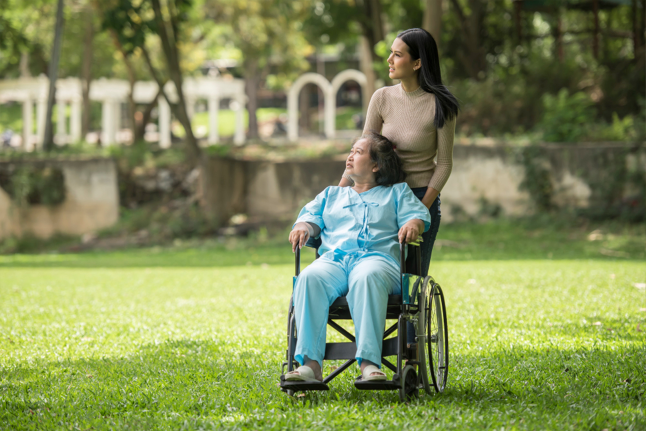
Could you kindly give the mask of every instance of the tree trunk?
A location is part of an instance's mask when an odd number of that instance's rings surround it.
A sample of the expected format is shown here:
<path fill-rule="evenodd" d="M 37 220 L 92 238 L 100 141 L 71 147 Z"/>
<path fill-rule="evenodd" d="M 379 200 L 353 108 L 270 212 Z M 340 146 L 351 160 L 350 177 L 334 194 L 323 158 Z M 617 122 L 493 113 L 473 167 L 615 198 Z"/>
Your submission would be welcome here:
<path fill-rule="evenodd" d="M 469 6 L 471 13 L 467 17 L 458 1 L 459 0 L 451 0 L 461 26 L 461 30 L 464 52 L 458 52 L 457 56 L 472 79 L 481 80 L 484 78 L 483 73 L 486 69 L 486 54 L 481 44 L 480 36 L 484 17 L 484 9 L 482 0 L 469 0 Z"/>
<path fill-rule="evenodd" d="M 142 117 L 141 123 L 136 124 L 135 133 L 135 142 L 142 141 L 144 138 L 146 125 L 150 122 L 152 111 L 158 104 L 158 99 L 162 94 L 161 89 L 151 102 L 147 104 L 143 112 Z"/>
<path fill-rule="evenodd" d="M 385 34 L 381 17 L 381 5 L 380 0 L 358 0 L 356 4 L 360 7 L 359 14 L 361 18 L 359 22 L 362 30 L 363 36 L 367 39 L 373 63 L 383 60 L 374 52 L 374 46 L 385 38 L 384 34 Z"/>
<path fill-rule="evenodd" d="M 22 52 L 21 55 L 19 67 L 20 69 L 20 77 L 22 78 L 27 77 L 31 77 L 31 75 L 29 67 L 29 54 L 26 52 Z"/>
<path fill-rule="evenodd" d="M 85 13 L 85 21 L 84 43 L 81 73 L 82 97 L 82 106 L 81 140 L 84 140 L 90 128 L 91 114 L 91 104 L 89 96 L 92 77 L 91 69 L 93 57 L 93 42 L 95 31 L 93 19 L 92 6 L 87 6 Z"/>
<path fill-rule="evenodd" d="M 44 140 L 43 144 L 46 151 L 51 151 L 54 147 L 54 139 L 52 119 L 53 106 L 55 99 L 55 94 L 61 48 L 64 19 L 63 14 L 63 0 L 58 0 L 54 40 L 49 68 L 49 89 L 46 112 Z"/>
<path fill-rule="evenodd" d="M 125 64 L 129 82 L 128 105 L 128 109 L 129 127 L 133 136 L 133 142 L 137 140 L 135 138 L 136 122 L 135 116 L 136 110 L 136 104 L 134 100 L 134 89 L 136 82 L 136 77 L 134 68 L 117 35 L 113 28 L 111 29 L 111 33 L 115 46 L 120 53 Z"/>
<path fill-rule="evenodd" d="M 376 89 L 376 75 L 373 68 L 371 48 L 369 45 L 368 39 L 364 36 L 360 36 L 360 68 L 366 77 L 365 91 L 362 91 L 362 100 L 364 115 L 366 115 L 370 100 Z"/>
<path fill-rule="evenodd" d="M 522 3 L 518 2 L 514 2 L 514 16 L 516 35 L 516 44 L 519 45 L 522 43 L 523 34 L 522 33 Z"/>
<path fill-rule="evenodd" d="M 425 6 L 423 24 L 423 28 L 431 34 L 435 40 L 439 51 L 440 47 L 441 39 L 442 9 L 442 0 L 425 0 Z"/>
<path fill-rule="evenodd" d="M 599 4 L 598 0 L 593 0 L 593 55 L 595 59 L 599 59 L 599 28 L 600 30 L 599 23 Z"/>
<path fill-rule="evenodd" d="M 553 31 L 555 42 L 555 56 L 560 62 L 564 61 L 563 34 L 562 25 L 563 27 L 562 20 L 562 15 L 563 11 L 559 8 L 556 13 L 557 14 Z"/>
<path fill-rule="evenodd" d="M 258 104 L 257 96 L 260 79 L 260 72 L 258 68 L 258 61 L 255 57 L 244 62 L 245 90 L 247 98 L 248 122 L 248 139 L 258 139 L 259 137 L 257 114 Z"/>
<path fill-rule="evenodd" d="M 191 123 L 186 108 L 186 104 L 182 84 L 182 72 L 181 72 L 175 34 L 170 31 L 178 26 L 173 22 L 174 18 L 171 12 L 170 18 L 171 20 L 170 29 L 162 14 L 160 0 L 152 0 L 152 4 L 158 29 L 160 39 L 165 56 L 169 72 L 171 79 L 175 85 L 178 98 L 178 102 L 175 114 L 177 118 L 185 129 L 185 142 L 189 155 L 195 163 L 201 158 L 202 152 L 193 133 Z"/>

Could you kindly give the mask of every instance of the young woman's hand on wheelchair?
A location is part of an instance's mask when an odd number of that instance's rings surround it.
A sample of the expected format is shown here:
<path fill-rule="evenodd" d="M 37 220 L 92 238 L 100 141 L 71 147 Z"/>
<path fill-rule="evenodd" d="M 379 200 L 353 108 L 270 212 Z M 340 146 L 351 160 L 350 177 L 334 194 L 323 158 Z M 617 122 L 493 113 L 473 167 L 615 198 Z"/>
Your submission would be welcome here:
<path fill-rule="evenodd" d="M 414 219 L 409 221 L 400 228 L 398 234 L 399 243 L 405 243 L 409 244 L 417 241 L 419 235 L 423 232 L 424 226 L 424 222 L 418 219 Z"/>

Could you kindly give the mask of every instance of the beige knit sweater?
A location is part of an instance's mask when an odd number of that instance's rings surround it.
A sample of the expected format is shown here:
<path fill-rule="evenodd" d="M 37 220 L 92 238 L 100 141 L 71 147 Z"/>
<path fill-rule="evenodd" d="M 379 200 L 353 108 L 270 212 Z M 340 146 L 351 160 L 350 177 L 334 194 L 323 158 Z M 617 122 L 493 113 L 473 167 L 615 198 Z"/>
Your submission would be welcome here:
<path fill-rule="evenodd" d="M 370 131 L 380 133 L 396 145 L 396 151 L 403 161 L 403 168 L 407 175 L 406 181 L 411 188 L 429 186 L 441 192 L 452 171 L 452 158 L 456 119 L 446 122 L 440 130 L 434 125 L 435 109 L 435 96 L 424 91 L 421 87 L 409 93 L 399 84 L 378 89 L 371 98 L 363 133 Z M 437 155 L 437 162 L 433 161 Z"/>

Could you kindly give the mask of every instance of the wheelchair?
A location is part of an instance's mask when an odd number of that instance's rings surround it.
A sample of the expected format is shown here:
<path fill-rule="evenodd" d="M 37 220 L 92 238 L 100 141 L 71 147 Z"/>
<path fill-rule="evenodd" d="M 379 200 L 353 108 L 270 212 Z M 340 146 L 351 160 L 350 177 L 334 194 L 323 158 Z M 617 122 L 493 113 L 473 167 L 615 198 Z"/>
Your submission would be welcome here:
<path fill-rule="evenodd" d="M 381 363 L 393 372 L 392 380 L 378 381 L 363 381 L 360 374 L 353 382 L 358 390 L 397 390 L 401 403 L 419 395 L 419 390 L 424 389 L 429 395 L 443 392 L 446 386 L 449 368 L 448 330 L 444 296 L 441 288 L 432 277 L 421 275 L 421 254 L 419 244 L 400 244 L 400 271 L 402 283 L 401 294 L 388 296 L 386 321 L 395 319 L 396 323 L 384 330 Z M 334 370 L 320 382 L 294 382 L 285 380 L 285 370 L 292 371 L 300 365 L 294 359 L 297 336 L 292 295 L 290 299 L 287 321 L 287 340 L 286 359 L 282 364 L 280 383 L 281 390 L 291 396 L 298 392 L 330 390 L 328 384 L 354 363 L 356 350 L 355 337 L 336 322 L 340 320 L 352 320 L 345 296 L 337 298 L 329 309 L 328 325 L 350 341 L 341 343 L 326 343 L 324 360 L 346 360 L 343 364 Z M 412 322 L 416 330 L 414 342 L 407 343 L 407 322 Z M 300 272 L 300 249 L 296 248 L 294 280 L 293 287 Z M 320 239 L 309 239 L 306 246 L 315 248 L 317 259 Z M 396 356 L 394 365 L 387 357 Z"/>

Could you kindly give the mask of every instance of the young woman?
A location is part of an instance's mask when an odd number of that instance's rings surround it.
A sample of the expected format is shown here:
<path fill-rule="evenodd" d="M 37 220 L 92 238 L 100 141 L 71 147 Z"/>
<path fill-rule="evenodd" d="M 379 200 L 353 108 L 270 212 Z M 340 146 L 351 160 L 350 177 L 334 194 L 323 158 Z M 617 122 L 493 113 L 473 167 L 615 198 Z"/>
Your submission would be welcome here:
<path fill-rule="evenodd" d="M 320 237 L 322 243 L 318 250 L 321 256 L 301 272 L 294 287 L 294 308 L 298 337 L 295 349 L 295 358 L 302 366 L 284 376 L 286 381 L 322 381 L 321 369 L 326 347 L 326 329 L 330 305 L 339 297 L 346 296 L 355 325 L 357 350 L 356 355 L 364 380 L 385 380 L 387 375 L 380 371 L 383 333 L 385 325 L 388 295 L 401 291 L 399 252 L 399 243 L 413 241 L 430 226 L 429 210 L 414 196 L 407 184 L 401 182 L 404 176 L 399 159 L 390 141 L 377 134 L 366 134 L 354 144 L 346 163 L 346 173 L 354 182 L 354 187 L 328 187 L 302 209 L 289 237 L 293 250 L 304 245 L 310 237 Z"/>
<path fill-rule="evenodd" d="M 403 162 L 403 170 L 407 174 L 406 181 L 414 193 L 430 211 L 432 221 L 430 229 L 424 233 L 422 247 L 422 272 L 427 275 L 433 246 L 440 225 L 440 192 L 447 181 L 452 169 L 452 157 L 454 134 L 459 105 L 457 100 L 442 83 L 437 45 L 432 36 L 424 29 L 409 29 L 399 34 L 392 44 L 388 61 L 390 78 L 400 80 L 399 84 L 378 89 L 371 98 L 363 133 L 371 131 L 381 134 L 395 144 L 397 153 Z M 348 186 L 352 183 L 346 172 L 338 186 Z"/>

